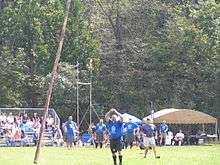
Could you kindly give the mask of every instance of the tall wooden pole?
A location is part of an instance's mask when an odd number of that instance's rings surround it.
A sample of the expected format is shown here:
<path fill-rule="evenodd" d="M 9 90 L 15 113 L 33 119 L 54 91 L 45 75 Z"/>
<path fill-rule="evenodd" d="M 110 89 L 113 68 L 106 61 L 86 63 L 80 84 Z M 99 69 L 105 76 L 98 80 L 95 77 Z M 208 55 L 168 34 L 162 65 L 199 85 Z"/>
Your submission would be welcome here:
<path fill-rule="evenodd" d="M 50 103 L 52 92 L 53 86 L 55 79 L 61 55 L 61 53 L 64 41 L 64 38 L 66 30 L 68 15 L 71 2 L 71 0 L 67 0 L 66 9 L 66 11 L 63 24 L 61 33 L 59 41 L 59 45 L 56 53 L 56 57 L 53 68 L 52 72 L 52 76 L 50 81 L 49 88 L 48 88 L 46 101 L 44 109 L 43 120 L 41 124 L 40 132 L 39 141 L 37 145 L 37 146 L 34 159 L 34 163 L 37 164 L 39 158 L 41 145 L 42 145 L 43 135 L 45 124 L 46 119 L 48 114 L 48 110 Z"/>

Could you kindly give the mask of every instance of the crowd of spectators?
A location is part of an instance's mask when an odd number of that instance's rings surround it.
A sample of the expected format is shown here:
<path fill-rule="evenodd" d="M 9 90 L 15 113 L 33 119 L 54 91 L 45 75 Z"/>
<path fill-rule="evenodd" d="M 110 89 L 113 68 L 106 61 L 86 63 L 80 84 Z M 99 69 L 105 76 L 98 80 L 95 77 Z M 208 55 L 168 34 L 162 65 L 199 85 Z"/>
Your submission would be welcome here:
<path fill-rule="evenodd" d="M 40 116 L 36 113 L 31 114 L 33 115 L 29 115 L 26 113 L 20 113 L 14 114 L 11 112 L 7 114 L 5 113 L 0 113 L 0 142 L 6 144 L 7 146 L 28 145 L 32 143 L 36 145 L 39 137 L 39 134 L 42 121 L 42 116 Z M 52 131 L 54 123 L 54 118 L 50 115 L 49 115 L 46 121 L 46 125 L 45 126 L 46 130 L 51 132 L 51 138 L 52 136 Z"/>

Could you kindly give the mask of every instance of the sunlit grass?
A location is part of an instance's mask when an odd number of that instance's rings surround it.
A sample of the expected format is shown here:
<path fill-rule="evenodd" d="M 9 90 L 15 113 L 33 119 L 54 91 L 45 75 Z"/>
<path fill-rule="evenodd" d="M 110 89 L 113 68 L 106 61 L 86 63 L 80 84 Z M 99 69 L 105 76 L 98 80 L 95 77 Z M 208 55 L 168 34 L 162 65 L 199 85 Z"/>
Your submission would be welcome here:
<path fill-rule="evenodd" d="M 138 148 L 123 150 L 123 155 L 124 165 L 220 165 L 220 144 L 215 145 L 199 146 L 192 146 L 170 147 L 158 147 L 157 149 L 161 156 L 161 160 L 155 160 L 151 151 L 146 159 L 143 158 L 143 150 L 138 149 Z M 70 150 L 65 149 L 67 148 L 51 147 L 43 147 L 41 151 L 40 159 L 38 164 L 41 165 L 113 165 L 112 160 L 111 153 L 109 148 L 101 149 L 95 149 L 90 147 L 84 148 L 77 148 Z M 34 147 L 27 147 L 23 148 L 19 147 L 15 148 L 8 148 L 2 147 L 0 150 L 0 165 L 32 165 L 35 149 Z"/>

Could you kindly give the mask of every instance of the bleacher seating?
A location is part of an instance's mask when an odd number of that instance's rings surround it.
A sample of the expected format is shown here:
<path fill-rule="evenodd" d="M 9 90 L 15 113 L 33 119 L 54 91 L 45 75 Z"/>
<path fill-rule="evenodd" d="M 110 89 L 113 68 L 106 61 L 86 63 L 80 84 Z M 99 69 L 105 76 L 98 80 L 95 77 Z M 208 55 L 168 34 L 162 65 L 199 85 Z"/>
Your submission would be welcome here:
<path fill-rule="evenodd" d="M 22 146 L 32 146 L 37 144 L 39 139 L 39 132 L 42 118 L 38 116 L 36 112 L 33 114 L 36 116 L 29 117 L 31 116 L 27 116 L 27 114 L 18 114 L 12 115 L 12 111 L 8 113 L 0 113 L 0 147 L 7 146 L 11 146 L 15 147 Z M 45 127 L 47 128 L 44 132 L 43 140 L 43 144 L 46 146 L 52 146 L 54 142 L 52 128 L 57 123 L 53 123 L 54 120 L 53 120 L 49 120 L 53 122 L 49 124 L 46 123 Z M 8 120 L 11 119 L 12 117 L 12 120 Z M 13 120 L 14 117 L 14 122 Z M 51 119 L 51 115 L 50 118 Z"/>

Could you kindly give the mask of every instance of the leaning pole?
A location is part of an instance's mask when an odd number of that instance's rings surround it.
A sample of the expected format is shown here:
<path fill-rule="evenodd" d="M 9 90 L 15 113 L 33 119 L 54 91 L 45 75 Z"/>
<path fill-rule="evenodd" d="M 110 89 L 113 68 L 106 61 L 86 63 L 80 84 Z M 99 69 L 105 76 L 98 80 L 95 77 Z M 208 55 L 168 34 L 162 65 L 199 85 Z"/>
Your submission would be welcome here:
<path fill-rule="evenodd" d="M 52 75 L 49 86 L 47 93 L 47 96 L 44 109 L 43 120 L 41 124 L 39 139 L 39 141 L 37 145 L 36 151 L 35 152 L 34 163 L 37 164 L 40 154 L 40 149 L 42 144 L 43 136 L 44 129 L 45 125 L 46 118 L 48 114 L 48 111 L 50 103 L 53 87 L 53 86 L 55 79 L 61 55 L 62 48 L 63 46 L 65 33 L 66 31 L 67 22 L 69 10 L 70 8 L 71 0 L 67 0 L 66 7 L 65 15 L 63 24 L 60 36 L 58 48 L 56 54 L 56 56 L 52 72 Z"/>

